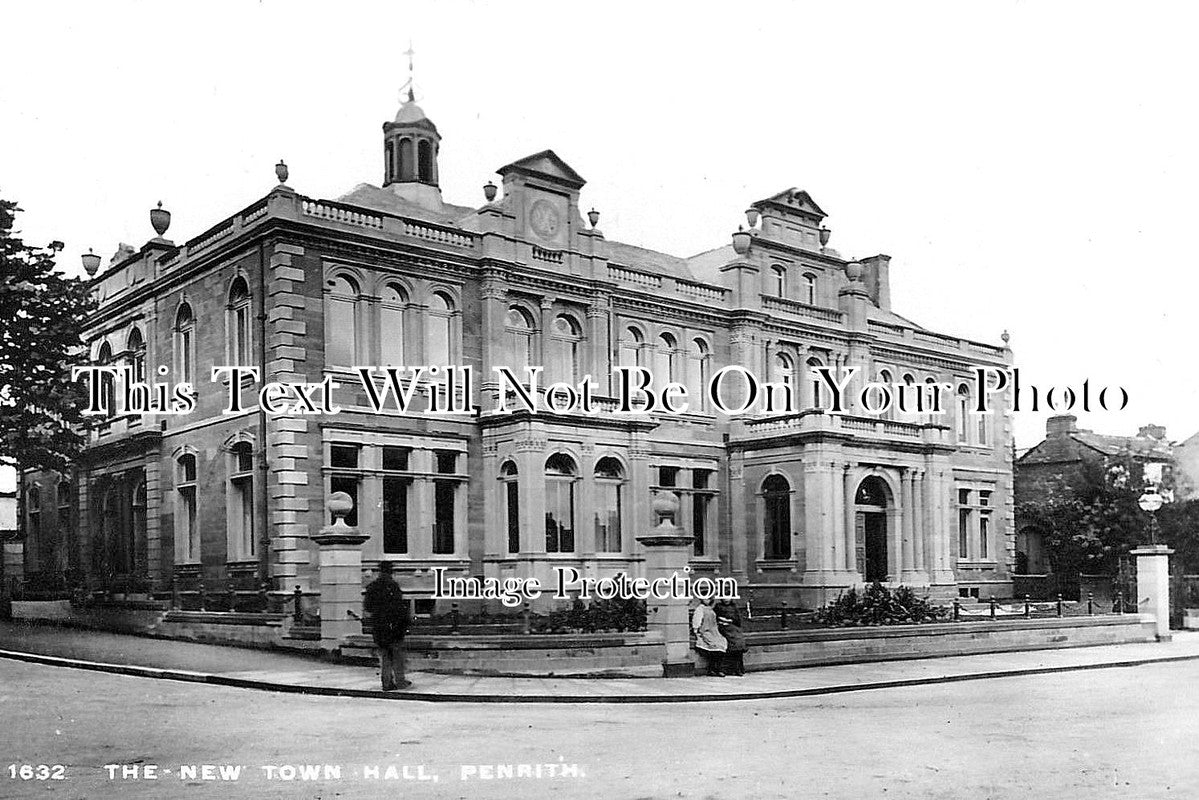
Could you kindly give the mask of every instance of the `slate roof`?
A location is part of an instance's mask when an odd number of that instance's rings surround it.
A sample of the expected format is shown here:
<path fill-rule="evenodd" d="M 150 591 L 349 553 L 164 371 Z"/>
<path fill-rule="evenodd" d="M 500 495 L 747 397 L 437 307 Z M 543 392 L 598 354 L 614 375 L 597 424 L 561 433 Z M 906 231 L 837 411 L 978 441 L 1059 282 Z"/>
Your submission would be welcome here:
<path fill-rule="evenodd" d="M 443 211 L 439 213 L 406 200 L 387 189 L 381 188 L 363 182 L 337 198 L 336 201 L 380 211 L 385 213 L 444 224 L 454 224 L 465 217 L 476 213 L 474 208 L 443 203 Z"/>

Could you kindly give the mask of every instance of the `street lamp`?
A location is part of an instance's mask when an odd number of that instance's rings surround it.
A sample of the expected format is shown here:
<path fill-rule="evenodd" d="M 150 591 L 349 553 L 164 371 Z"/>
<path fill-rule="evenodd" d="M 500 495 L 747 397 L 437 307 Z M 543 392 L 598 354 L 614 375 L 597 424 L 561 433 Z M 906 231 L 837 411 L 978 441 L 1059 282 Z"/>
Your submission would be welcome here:
<path fill-rule="evenodd" d="M 1156 536 L 1157 528 L 1156 517 L 1156 513 L 1163 504 L 1163 499 L 1154 488 L 1149 488 L 1140 497 L 1138 501 L 1139 507 L 1144 511 L 1149 514 L 1149 525 L 1150 545 L 1157 545 Z"/>

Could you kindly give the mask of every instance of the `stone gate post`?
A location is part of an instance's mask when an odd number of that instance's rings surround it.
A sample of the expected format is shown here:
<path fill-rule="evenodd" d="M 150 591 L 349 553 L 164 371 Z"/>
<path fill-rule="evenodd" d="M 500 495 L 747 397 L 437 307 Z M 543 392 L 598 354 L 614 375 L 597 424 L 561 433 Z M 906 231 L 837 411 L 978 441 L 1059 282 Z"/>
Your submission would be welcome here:
<path fill-rule="evenodd" d="M 319 572 L 321 649 L 326 652 L 338 652 L 348 636 L 361 634 L 362 592 L 361 545 L 370 537 L 345 524 L 345 518 L 354 506 L 350 496 L 343 492 L 334 492 L 326 505 L 335 520 L 311 537 L 319 548 Z"/>
<path fill-rule="evenodd" d="M 659 578 L 669 581 L 676 572 L 681 579 L 690 558 L 692 539 L 672 521 L 678 513 L 679 503 L 673 495 L 660 494 L 653 500 L 653 509 L 659 521 L 656 527 L 635 538 L 643 545 L 645 553 L 645 576 L 652 586 L 654 581 Z M 651 591 L 647 604 L 647 628 L 662 633 L 664 644 L 663 677 L 684 677 L 694 674 L 694 663 L 690 650 L 689 599 L 685 597 L 656 598 Z"/>
<path fill-rule="evenodd" d="M 1146 544 L 1133 549 L 1131 553 L 1136 559 L 1136 573 L 1137 607 L 1138 612 L 1152 614 L 1156 621 L 1156 636 L 1159 641 L 1169 641 L 1171 637 L 1169 626 L 1170 608 L 1168 558 L 1175 552 L 1166 545 L 1156 544 Z"/>

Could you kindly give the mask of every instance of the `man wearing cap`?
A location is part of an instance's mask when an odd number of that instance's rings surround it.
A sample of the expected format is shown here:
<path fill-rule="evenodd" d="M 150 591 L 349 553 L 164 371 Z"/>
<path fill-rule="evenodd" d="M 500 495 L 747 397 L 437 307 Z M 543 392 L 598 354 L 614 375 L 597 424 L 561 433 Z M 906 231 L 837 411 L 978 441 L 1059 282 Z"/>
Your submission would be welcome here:
<path fill-rule="evenodd" d="M 403 640 L 409 624 L 409 610 L 402 591 L 393 577 L 393 564 L 389 561 L 381 561 L 378 566 L 379 576 L 367 586 L 364 598 L 364 611 L 370 616 L 373 626 L 373 637 L 379 654 L 382 688 L 386 691 L 408 688 L 413 684 L 405 678 L 405 664 L 403 648 Z"/>

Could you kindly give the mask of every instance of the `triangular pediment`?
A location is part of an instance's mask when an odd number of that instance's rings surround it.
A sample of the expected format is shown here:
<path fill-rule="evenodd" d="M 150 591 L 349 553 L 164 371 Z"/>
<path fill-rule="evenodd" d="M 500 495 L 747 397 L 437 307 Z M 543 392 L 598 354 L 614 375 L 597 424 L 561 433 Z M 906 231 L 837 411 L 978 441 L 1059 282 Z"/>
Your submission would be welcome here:
<path fill-rule="evenodd" d="M 586 182 L 577 172 L 551 150 L 547 149 L 532 155 L 524 157 L 497 170 L 498 174 L 505 176 L 511 173 L 517 173 L 539 177 L 545 179 L 577 189 L 581 188 Z"/>
<path fill-rule="evenodd" d="M 768 206 L 789 212 L 817 218 L 817 222 L 828 215 L 816 203 L 806 191 L 792 187 L 773 196 L 753 203 L 753 207 L 761 209 Z"/>

